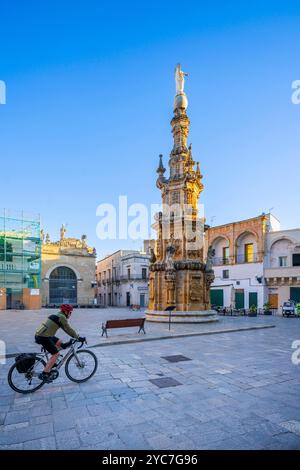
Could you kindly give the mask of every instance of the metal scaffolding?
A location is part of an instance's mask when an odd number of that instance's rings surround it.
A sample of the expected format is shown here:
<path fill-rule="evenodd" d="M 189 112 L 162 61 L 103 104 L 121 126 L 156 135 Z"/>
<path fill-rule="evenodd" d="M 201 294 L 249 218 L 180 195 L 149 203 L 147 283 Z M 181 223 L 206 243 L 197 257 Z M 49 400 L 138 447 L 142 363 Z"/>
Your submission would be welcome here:
<path fill-rule="evenodd" d="M 41 247 L 42 245 L 40 227 L 40 216 L 28 214 L 22 211 L 17 213 L 4 209 L 2 213 L 0 211 L 0 287 L 6 288 L 8 307 L 12 307 L 17 303 L 22 301 L 22 291 L 24 288 L 41 289 Z"/>

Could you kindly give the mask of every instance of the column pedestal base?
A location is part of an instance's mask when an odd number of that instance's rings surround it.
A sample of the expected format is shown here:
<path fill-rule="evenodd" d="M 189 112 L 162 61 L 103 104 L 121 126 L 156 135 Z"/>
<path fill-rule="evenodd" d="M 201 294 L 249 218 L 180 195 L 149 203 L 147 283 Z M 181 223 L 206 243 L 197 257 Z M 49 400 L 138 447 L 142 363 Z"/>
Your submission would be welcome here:
<path fill-rule="evenodd" d="M 219 321 L 218 316 L 214 310 L 207 310 L 203 311 L 171 311 L 171 323 L 206 323 Z M 169 322 L 170 312 L 166 311 L 146 310 L 146 319 L 147 321 L 167 323 Z"/>

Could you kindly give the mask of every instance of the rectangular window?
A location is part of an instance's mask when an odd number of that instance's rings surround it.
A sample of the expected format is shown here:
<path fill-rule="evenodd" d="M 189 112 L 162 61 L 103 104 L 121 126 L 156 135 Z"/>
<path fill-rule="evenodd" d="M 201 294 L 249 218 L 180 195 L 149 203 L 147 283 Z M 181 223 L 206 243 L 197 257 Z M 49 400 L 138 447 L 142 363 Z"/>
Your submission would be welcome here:
<path fill-rule="evenodd" d="M 247 243 L 249 244 L 245 244 L 244 248 L 245 262 L 249 263 L 254 261 L 254 248 L 253 243 Z"/>
<path fill-rule="evenodd" d="M 229 247 L 223 247 L 223 264 L 228 264 L 229 258 Z"/>
<path fill-rule="evenodd" d="M 130 268 L 129 267 L 127 271 L 128 279 L 129 281 L 131 277 L 131 275 Z"/>
<path fill-rule="evenodd" d="M 279 256 L 279 267 L 287 267 L 287 256 Z"/>
<path fill-rule="evenodd" d="M 228 279 L 229 277 L 229 270 L 225 269 L 227 270 L 223 270 L 223 274 L 222 275 L 223 279 Z"/>
<path fill-rule="evenodd" d="M 11 241 L 7 241 L 6 239 L 5 247 L 6 259 L 7 262 L 12 262 L 13 260 L 13 245 Z M 19 253 L 17 254 L 21 254 L 22 252 L 22 248 L 21 248 Z M 22 240 L 21 241 L 22 243 Z"/>
<path fill-rule="evenodd" d="M 298 254 L 293 254 L 293 266 L 300 266 L 300 253 L 296 253 Z"/>
<path fill-rule="evenodd" d="M 147 268 L 142 268 L 142 279 L 146 280 L 147 278 Z"/>

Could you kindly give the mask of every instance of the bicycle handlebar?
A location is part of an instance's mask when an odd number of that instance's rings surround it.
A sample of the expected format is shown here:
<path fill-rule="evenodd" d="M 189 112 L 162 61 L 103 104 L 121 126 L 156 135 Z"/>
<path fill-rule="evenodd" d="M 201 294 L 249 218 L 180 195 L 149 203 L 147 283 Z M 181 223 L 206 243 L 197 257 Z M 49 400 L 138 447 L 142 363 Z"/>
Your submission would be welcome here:
<path fill-rule="evenodd" d="M 85 343 L 86 345 L 87 343 L 87 342 L 85 339 L 83 342 L 82 340 L 80 347 L 79 345 L 78 349 L 81 349 Z"/>
<path fill-rule="evenodd" d="M 79 347 L 78 348 L 78 349 L 82 348 L 84 344 L 87 344 L 86 338 L 84 341 L 80 341 L 77 339 L 72 339 L 71 342 L 72 340 L 72 345 L 73 345 L 78 342 L 81 343 Z"/>

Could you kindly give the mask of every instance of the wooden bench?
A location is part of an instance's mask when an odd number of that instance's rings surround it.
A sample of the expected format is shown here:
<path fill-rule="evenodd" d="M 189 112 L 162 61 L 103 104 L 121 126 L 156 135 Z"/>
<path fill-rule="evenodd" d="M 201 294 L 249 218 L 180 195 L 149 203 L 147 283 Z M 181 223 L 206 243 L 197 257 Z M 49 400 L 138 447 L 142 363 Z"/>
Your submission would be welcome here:
<path fill-rule="evenodd" d="M 138 333 L 142 332 L 143 331 L 145 335 L 146 333 L 144 328 L 145 318 L 131 318 L 129 319 L 111 320 L 107 320 L 105 324 L 103 322 L 102 327 L 102 337 L 105 333 L 106 337 L 108 337 L 107 332 L 108 329 L 119 328 L 135 327 L 135 326 L 139 327 Z"/>

